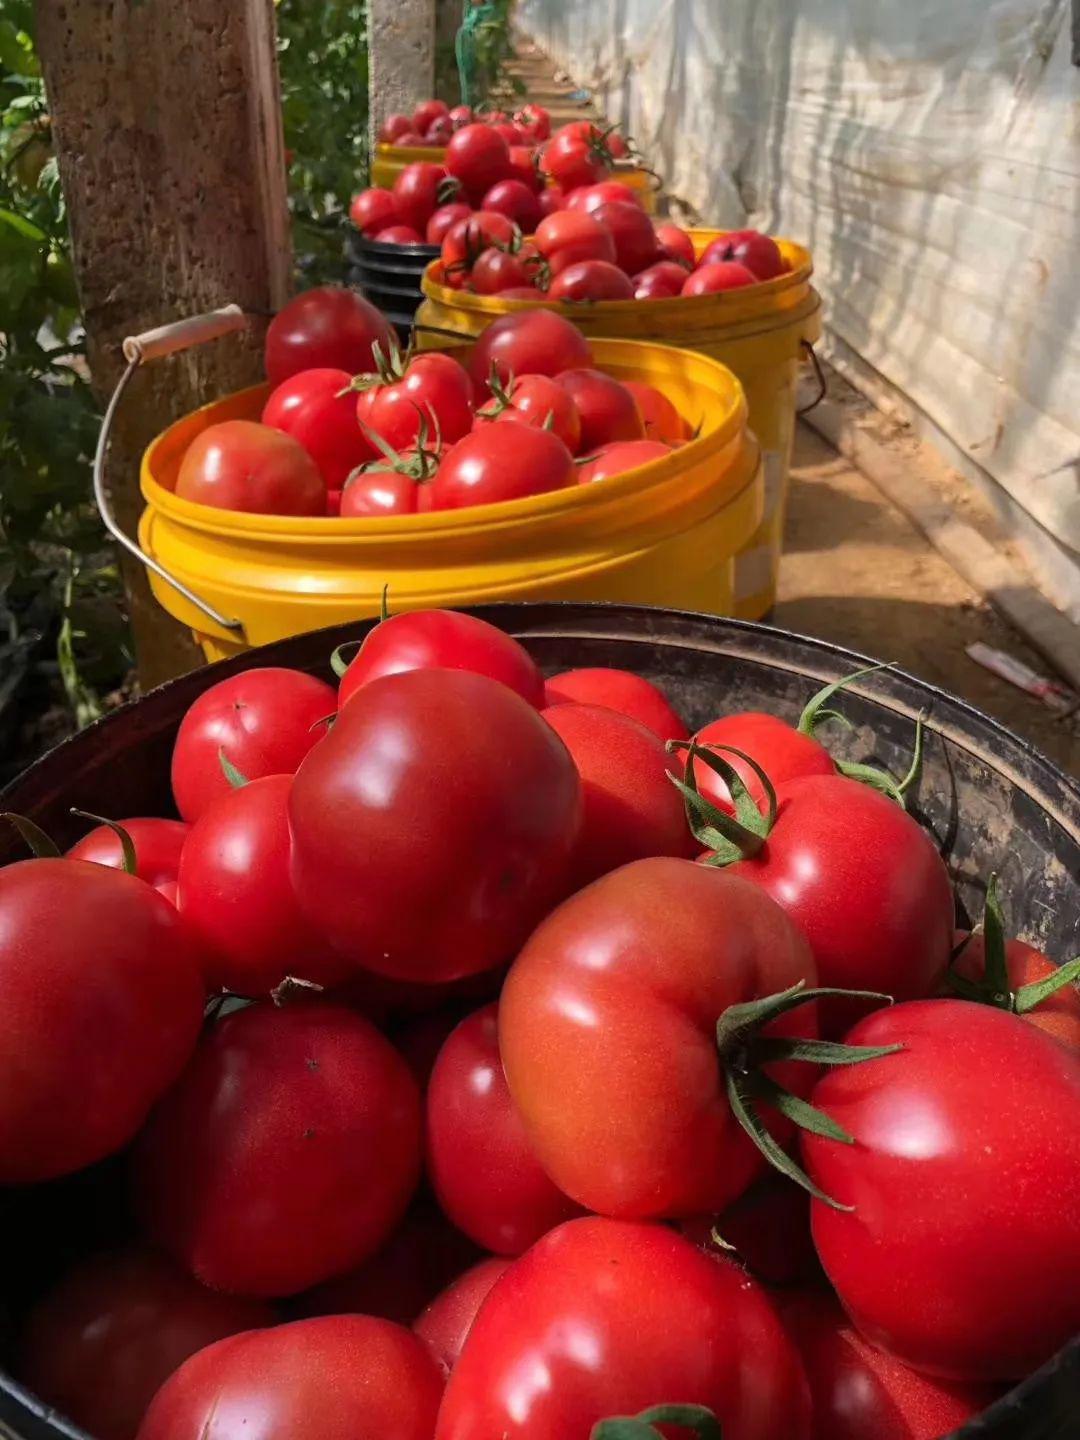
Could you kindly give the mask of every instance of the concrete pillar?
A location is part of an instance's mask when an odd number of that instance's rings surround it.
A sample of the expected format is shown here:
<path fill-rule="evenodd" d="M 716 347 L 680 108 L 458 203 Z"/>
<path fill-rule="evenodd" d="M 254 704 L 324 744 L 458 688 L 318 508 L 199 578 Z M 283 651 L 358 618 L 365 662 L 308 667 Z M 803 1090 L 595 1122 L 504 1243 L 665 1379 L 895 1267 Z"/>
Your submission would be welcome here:
<path fill-rule="evenodd" d="M 369 104 L 373 136 L 389 112 L 410 112 L 418 102 L 433 96 L 435 77 L 436 0 L 369 0 L 368 15 L 369 52 Z"/>

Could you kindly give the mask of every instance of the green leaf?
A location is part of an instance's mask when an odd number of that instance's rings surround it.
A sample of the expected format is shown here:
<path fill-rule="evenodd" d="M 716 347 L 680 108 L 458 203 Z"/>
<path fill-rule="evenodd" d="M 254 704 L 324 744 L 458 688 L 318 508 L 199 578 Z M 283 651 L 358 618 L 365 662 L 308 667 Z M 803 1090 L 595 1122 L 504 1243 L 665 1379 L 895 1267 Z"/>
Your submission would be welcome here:
<path fill-rule="evenodd" d="M 26 218 L 9 209 L 0 207 L 0 225 L 9 227 L 25 238 L 34 241 L 36 245 L 46 241 L 48 237 L 45 231 Z"/>
<path fill-rule="evenodd" d="M 27 817 L 19 815 L 14 812 L 0 812 L 0 819 L 6 820 L 15 827 L 36 858 L 60 858 L 61 852 L 52 839 L 43 830 Z"/>
<path fill-rule="evenodd" d="M 105 817 L 73 807 L 69 813 L 91 821 L 98 825 L 109 826 L 117 836 L 120 842 L 123 862 L 122 868 L 129 875 L 137 875 L 137 856 L 135 846 L 131 835 L 122 825 Z"/>

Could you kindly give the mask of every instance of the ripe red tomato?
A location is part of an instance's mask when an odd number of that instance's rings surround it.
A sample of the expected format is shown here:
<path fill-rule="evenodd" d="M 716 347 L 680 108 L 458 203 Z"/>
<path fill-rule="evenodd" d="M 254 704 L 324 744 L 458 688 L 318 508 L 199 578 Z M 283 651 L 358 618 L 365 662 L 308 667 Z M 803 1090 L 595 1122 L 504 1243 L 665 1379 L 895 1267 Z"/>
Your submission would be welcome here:
<path fill-rule="evenodd" d="M 551 131 L 551 113 L 543 107 L 533 103 L 528 103 L 514 114 L 514 121 L 524 133 L 531 144 L 538 144 L 549 138 Z"/>
<path fill-rule="evenodd" d="M 511 286 L 499 292 L 502 299 L 536 302 L 547 300 L 546 292 L 533 285 Z"/>
<path fill-rule="evenodd" d="M 423 137 L 411 129 L 409 131 L 399 136 L 395 142 L 396 145 L 401 148 L 413 148 L 425 146 L 425 141 Z"/>
<path fill-rule="evenodd" d="M 545 705 L 544 681 L 532 657 L 516 639 L 481 619 L 457 611 L 426 610 L 393 615 L 370 630 L 339 684 L 338 705 L 341 709 L 360 688 L 383 676 L 419 669 L 461 669 L 484 675 L 509 687 L 536 709 Z"/>
<path fill-rule="evenodd" d="M 663 442 L 650 439 L 613 442 L 601 447 L 588 462 L 580 466 L 578 472 L 578 483 L 585 484 L 607 480 L 669 456 L 672 448 Z"/>
<path fill-rule="evenodd" d="M 139 1430 L 137 1440 L 256 1440 L 354 1440 L 360 1436 L 378 1436 L 380 1440 L 431 1440 L 443 1387 L 442 1373 L 426 1347 L 405 1328 L 371 1316 L 351 1315 L 302 1320 L 221 1341 L 192 1356 L 166 1383 L 155 1398 Z"/>
<path fill-rule="evenodd" d="M 713 262 L 702 265 L 685 279 L 682 294 L 688 296 L 694 296 L 717 293 L 758 283 L 756 277 L 744 266 L 735 262 Z"/>
<path fill-rule="evenodd" d="M 294 884 L 309 917 L 335 949 L 375 972 L 406 979 L 441 981 L 478 973 L 504 962 L 562 893 L 580 821 L 580 785 L 572 760 L 553 732 L 520 696 L 486 676 L 459 670 L 414 670 L 374 679 L 344 704 L 336 724 L 298 772 L 290 798 Z M 492 765 L 490 736 L 499 736 L 500 764 Z M 521 428 L 522 436 L 544 433 Z"/>
<path fill-rule="evenodd" d="M 512 145 L 509 152 L 512 177 L 522 182 L 537 198 L 538 211 L 540 216 L 546 213 L 541 193 L 544 187 L 544 180 L 537 166 L 534 150 L 530 146 Z"/>
<path fill-rule="evenodd" d="M 440 205 L 459 198 L 461 191 L 461 185 L 449 177 L 446 167 L 432 162 L 417 161 L 405 166 L 394 180 L 393 194 L 397 210 L 397 220 L 422 235 L 432 214 Z"/>
<path fill-rule="evenodd" d="M 500 503 L 534 496 L 565 488 L 577 482 L 573 457 L 561 439 L 552 432 L 517 423 L 514 431 L 489 427 L 473 432 L 455 444 L 445 455 L 431 485 L 431 501 L 433 510 L 457 509 L 477 505 Z"/>
<path fill-rule="evenodd" d="M 1060 1043 L 1080 1055 L 1080 994 L 1074 985 L 1066 984 L 1022 1016 L 1026 1021 L 1053 1037 Z M 1059 967 L 1036 948 L 1016 938 L 1005 943 L 1005 966 L 1010 988 L 1015 991 L 1024 986 L 1040 982 L 1055 974 Z M 986 967 L 986 941 L 982 934 L 976 933 L 968 937 L 965 932 L 958 932 L 955 938 L 956 943 L 966 942 L 953 967 L 960 976 L 970 980 L 984 980 Z"/>
<path fill-rule="evenodd" d="M 397 143 L 400 137 L 410 132 L 413 127 L 410 117 L 403 113 L 397 112 L 389 115 L 380 128 L 377 139 L 381 143 L 393 144 Z"/>
<path fill-rule="evenodd" d="M 599 705 L 634 718 L 658 735 L 661 740 L 685 740 L 689 733 L 684 723 L 660 689 L 644 678 L 629 671 L 607 668 L 580 668 L 557 674 L 546 682 L 545 692 L 546 706 L 575 702 L 590 705 Z"/>
<path fill-rule="evenodd" d="M 354 291 L 335 287 L 322 287 L 303 292 L 290 301 L 270 322 L 265 341 L 265 366 L 270 385 L 275 386 L 300 371 L 321 368 L 341 369 L 350 374 L 369 372 L 373 367 L 373 345 L 378 342 L 385 351 L 392 334 L 390 324 L 377 308 Z"/>
<path fill-rule="evenodd" d="M 158 818 L 138 817 L 119 821 L 131 839 L 136 853 L 136 875 L 175 903 L 177 877 L 181 851 L 190 827 L 184 822 Z M 71 847 L 67 854 L 67 859 L 87 861 L 121 870 L 124 863 L 122 845 L 119 837 L 109 824 L 96 827 Z"/>
<path fill-rule="evenodd" d="M 429 436 L 449 445 L 469 432 L 472 426 L 473 386 L 468 373 L 457 360 L 446 354 L 428 353 L 406 360 L 395 350 L 385 369 L 386 381 L 375 373 L 356 383 L 365 385 L 355 401 L 355 415 L 361 429 L 379 435 L 394 450 L 400 452 L 416 444 L 422 422 L 426 422 Z"/>
<path fill-rule="evenodd" d="M 477 205 L 493 185 L 511 175 L 509 147 L 505 138 L 488 124 L 470 124 L 456 131 L 447 147 L 446 158 L 446 169 L 461 182 L 471 202 Z"/>
<path fill-rule="evenodd" d="M 342 518 L 368 518 L 416 513 L 419 507 L 420 482 L 411 474 L 393 470 L 382 464 L 361 471 L 352 477 L 344 489 L 339 512 Z M 408 460 L 408 451 L 403 459 Z"/>
<path fill-rule="evenodd" d="M 437 99 L 431 99 L 417 103 L 412 116 L 412 128 L 419 133 L 423 134 L 438 120 L 450 117 L 450 109 L 444 101 Z"/>
<path fill-rule="evenodd" d="M 653 858 L 617 869 L 569 899 L 535 930 L 511 968 L 500 998 L 500 1044 L 507 1080 L 537 1157 L 557 1185 L 586 1208 L 622 1219 L 718 1213 L 744 1189 L 764 1163 L 731 1112 L 717 1055 L 717 1020 L 728 1006 L 816 979 L 808 944 L 777 904 L 735 876 L 675 858 Z M 814 1015 L 805 1006 L 777 1020 L 770 1034 L 814 1034 Z M 793 1067 L 782 1065 L 769 1072 L 790 1086 Z"/>
<path fill-rule="evenodd" d="M 80 1170 L 121 1148 L 132 1138 L 152 1106 L 189 1058 L 201 1025 L 204 994 L 197 951 L 173 906 L 141 879 L 93 862 L 40 858 L 0 869 L 0 986 L 5 1000 L 0 1015 L 0 1185 L 36 1182 Z"/>
<path fill-rule="evenodd" d="M 425 145 L 433 147 L 443 147 L 448 144 L 455 130 L 453 123 L 448 116 L 443 116 L 436 119 L 423 133 Z"/>
<path fill-rule="evenodd" d="M 731 747 L 750 755 L 766 773 L 774 786 L 811 775 L 830 776 L 836 773 L 834 762 L 826 749 L 815 739 L 775 716 L 764 712 L 738 712 L 718 718 L 701 728 L 694 737 L 695 743 L 702 746 L 718 745 Z M 735 814 L 727 782 L 701 759 L 695 762 L 695 779 L 698 791 L 727 814 Z M 761 808 L 765 803 L 765 790 L 754 768 L 736 755 L 721 751 L 722 756 L 737 772 L 756 804 Z"/>
<path fill-rule="evenodd" d="M 476 211 L 452 226 L 443 238 L 440 256 L 446 281 L 450 284 L 463 285 L 467 280 L 472 267 L 483 252 L 493 246 L 509 246 L 521 236 L 518 227 L 504 215 L 492 212 Z"/>
<path fill-rule="evenodd" d="M 681 294 L 687 273 L 684 267 L 673 261 L 665 260 L 653 264 L 633 277 L 632 296 L 639 300 L 675 298 Z"/>
<path fill-rule="evenodd" d="M 516 223 L 525 234 L 532 234 L 542 218 L 535 187 L 516 177 L 498 181 L 483 197 L 481 207 L 483 211 L 503 214 Z"/>
<path fill-rule="evenodd" d="M 646 438 L 663 441 L 672 445 L 689 439 L 691 435 L 690 427 L 669 399 L 654 387 L 643 383 L 623 380 L 622 384 L 633 396 L 644 425 Z"/>
<path fill-rule="evenodd" d="M 296 1001 L 280 1007 L 260 1002 L 226 1015 L 207 1033 L 179 1081 L 156 1108 L 135 1152 L 136 1197 L 140 1216 L 149 1236 L 212 1288 L 263 1297 L 292 1295 L 365 1260 L 387 1239 L 404 1212 L 419 1177 L 421 1140 L 419 1091 L 404 1061 L 369 1021 L 342 1006 Z"/>
<path fill-rule="evenodd" d="M 468 219 L 473 212 L 468 204 L 463 202 L 451 202 L 436 209 L 426 225 L 425 240 L 427 244 L 440 246 L 451 228 L 460 221 Z"/>
<path fill-rule="evenodd" d="M 491 295 L 530 285 L 536 275 L 540 258 L 532 247 L 523 247 L 519 252 L 513 253 L 495 248 L 484 250 L 478 257 L 472 267 L 470 279 L 473 290 L 478 294 Z"/>
<path fill-rule="evenodd" d="M 435 1433 L 436 1440 L 534 1440 L 583 1440 L 599 1420 L 677 1401 L 707 1407 L 718 1418 L 725 1440 L 806 1440 L 810 1433 L 810 1402 L 806 1379 L 795 1350 L 763 1292 L 736 1264 L 707 1256 L 668 1228 L 589 1217 L 571 1221 L 548 1234 L 506 1271 L 485 1299 L 450 1377 Z M 664 1323 L 653 1323 L 660 1303 Z"/>
<path fill-rule="evenodd" d="M 589 454 L 614 441 L 644 439 L 644 426 L 633 397 L 620 382 L 595 369 L 575 368 L 559 374 L 557 378 L 574 400 L 581 418 L 581 454 Z"/>
<path fill-rule="evenodd" d="M 94 1255 L 63 1276 L 36 1304 L 25 1323 L 18 1374 L 46 1402 L 99 1440 L 133 1440 L 147 1407 L 162 1384 L 193 1353 L 225 1337 L 275 1324 L 275 1313 L 264 1303 L 210 1292 L 154 1251 L 135 1248 L 115 1253 Z"/>
<path fill-rule="evenodd" d="M 407 225 L 393 225 L 376 233 L 373 238 L 377 243 L 396 245 L 414 245 L 424 243 L 424 235 L 421 231 Z"/>
<path fill-rule="evenodd" d="M 692 270 L 697 264 L 696 254 L 691 236 L 682 228 L 671 223 L 662 223 L 656 227 L 656 237 L 661 250 L 673 261 L 681 263 Z"/>
<path fill-rule="evenodd" d="M 361 233 L 370 237 L 399 221 L 399 213 L 396 199 L 390 190 L 379 187 L 369 187 L 354 196 L 350 206 L 350 219 Z"/>
<path fill-rule="evenodd" d="M 571 132 L 569 127 L 563 127 L 543 147 L 540 163 L 542 171 L 564 190 L 569 192 L 583 186 L 593 185 L 610 175 L 611 156 L 601 138 L 601 133 L 595 125 L 590 125 L 590 136 Z"/>
<path fill-rule="evenodd" d="M 547 428 L 560 438 L 572 454 L 576 454 L 580 446 L 581 424 L 576 405 L 564 387 L 551 377 L 539 375 L 525 375 L 513 382 L 508 391 L 504 390 L 477 413 L 473 428 L 481 428 L 487 423 L 512 421 L 540 428 Z"/>
<path fill-rule="evenodd" d="M 527 142 L 527 137 L 524 131 L 510 120 L 496 121 L 490 123 L 490 128 L 502 137 L 510 147 L 521 145 Z"/>
<path fill-rule="evenodd" d="M 475 118 L 471 107 L 463 104 L 450 108 L 449 117 L 455 131 L 473 123 Z"/>
<path fill-rule="evenodd" d="M 539 195 L 539 201 L 541 212 L 544 217 L 555 213 L 564 208 L 567 198 L 565 192 L 557 185 L 550 183 L 542 186 Z M 544 179 L 541 175 L 541 184 Z"/>
<path fill-rule="evenodd" d="M 600 206 L 610 202 L 621 203 L 629 203 L 641 208 L 641 202 L 636 193 L 617 180 L 605 180 L 592 185 L 583 186 L 571 192 L 567 199 L 567 208 L 574 210 L 583 210 L 589 213 L 595 212 Z"/>
<path fill-rule="evenodd" d="M 468 364 L 478 394 L 488 393 L 488 382 L 493 366 L 505 386 L 514 378 L 532 374 L 555 376 L 564 371 L 591 365 L 592 356 L 588 341 L 571 322 L 549 310 L 539 309 L 519 312 L 501 317 L 488 326 L 473 346 Z"/>
<path fill-rule="evenodd" d="M 171 770 L 172 790 L 180 815 L 192 824 L 214 800 L 232 791 L 219 759 L 221 752 L 248 781 L 267 775 L 294 773 L 304 756 L 326 732 L 322 722 L 336 710 L 335 692 L 327 683 L 298 671 L 276 667 L 250 669 L 207 688 L 189 708 L 180 725 L 174 747 Z"/>
<path fill-rule="evenodd" d="M 634 298 L 634 286 L 624 272 L 614 264 L 601 260 L 585 260 L 562 268 L 548 287 L 548 299 L 553 300 L 579 302 L 626 300 Z"/>
<path fill-rule="evenodd" d="M 771 237 L 753 230 L 734 231 L 711 243 L 702 256 L 701 263 L 726 262 L 736 262 L 744 266 L 759 281 L 771 280 L 790 269 L 778 246 Z"/>
<path fill-rule="evenodd" d="M 560 271 L 584 261 L 603 261 L 613 264 L 616 257 L 615 244 L 610 232 L 588 213 L 566 209 L 544 217 L 537 228 L 535 239 L 537 247 L 547 260 L 553 277 L 558 276 Z"/>
<path fill-rule="evenodd" d="M 594 211 L 594 218 L 607 229 L 613 237 L 618 265 L 629 275 L 636 275 L 662 258 L 653 222 L 639 205 L 624 197 L 616 201 L 605 202 Z"/>
<path fill-rule="evenodd" d="M 414 1333 L 428 1346 L 444 1373 L 449 1374 L 457 1362 L 479 1310 L 490 1291 L 513 1261 L 505 1257 L 491 1257 L 478 1263 L 457 1278 L 428 1305 L 413 1324 Z"/>
<path fill-rule="evenodd" d="M 351 377 L 340 369 L 317 369 L 302 372 L 289 378 L 274 390 L 267 401 L 262 414 L 262 424 L 284 431 L 300 443 L 315 463 L 328 489 L 341 489 L 351 471 L 373 457 L 375 450 L 357 424 L 355 397 L 350 388 Z"/>
<path fill-rule="evenodd" d="M 855 1138 L 853 1146 L 803 1134 L 803 1152 L 810 1175 L 836 1200 L 856 1208 L 843 1212 L 813 1201 L 812 1227 L 819 1256 L 846 1310 L 867 1339 L 928 1374 L 969 1381 L 1015 1380 L 1034 1371 L 1080 1329 L 1080 1233 L 1066 1219 L 1080 1189 L 1080 1068 L 1074 1055 L 1014 1014 L 965 1001 L 931 1000 L 898 1005 L 869 1015 L 850 1032 L 850 1044 L 903 1046 L 894 1054 L 831 1072 L 817 1083 L 813 1102 Z M 992 1236 L 992 1263 L 987 1263 L 987 1238 Z"/>
<path fill-rule="evenodd" d="M 231 420 L 208 426 L 193 440 L 182 457 L 175 486 L 176 497 L 203 505 L 250 513 L 300 516 L 326 513 L 326 484 L 315 462 L 297 439 L 273 427 L 246 420 Z"/>

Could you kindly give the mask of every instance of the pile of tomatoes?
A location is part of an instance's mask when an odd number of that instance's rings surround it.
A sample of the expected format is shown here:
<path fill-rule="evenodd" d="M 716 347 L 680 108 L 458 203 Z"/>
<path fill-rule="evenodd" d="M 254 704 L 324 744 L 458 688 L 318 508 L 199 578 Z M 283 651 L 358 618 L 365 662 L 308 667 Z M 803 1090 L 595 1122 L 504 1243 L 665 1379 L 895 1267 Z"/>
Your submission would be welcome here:
<path fill-rule="evenodd" d="M 446 354 L 402 355 L 381 313 L 352 291 L 327 288 L 304 292 L 277 314 L 266 334 L 266 371 L 274 386 L 259 421 L 232 420 L 210 425 L 190 444 L 179 467 L 174 493 L 183 499 L 224 509 L 290 516 L 376 517 L 445 510 L 510 501 L 606 479 L 663 458 L 690 437 L 690 427 L 665 395 L 650 385 L 619 381 L 595 368 L 589 344 L 572 323 L 552 312 L 528 311 L 497 321 L 469 351 L 466 364 Z"/>
<path fill-rule="evenodd" d="M 550 114 L 544 107 L 529 103 L 511 115 L 496 108 L 472 108 L 464 103 L 450 108 L 443 100 L 429 99 L 418 103 L 410 116 L 404 113 L 391 113 L 378 130 L 377 143 L 407 148 L 447 146 L 459 130 L 477 124 L 485 125 L 501 136 L 508 145 L 536 147 L 547 140 L 551 132 Z M 624 143 L 619 147 L 624 155 L 627 151 Z"/>
<path fill-rule="evenodd" d="M 182 719 L 171 761 L 177 819 L 138 817 L 96 827 L 63 858 L 25 824 L 41 856 L 0 870 L 0 1185 L 49 1182 L 124 1151 L 135 1229 L 122 1252 L 86 1258 L 36 1301 L 22 1321 L 16 1370 L 34 1390 L 101 1440 L 650 1440 L 928 1440 L 950 1432 L 1054 1353 L 1080 1327 L 1080 1237 L 1070 1215 L 1080 1188 L 1080 997 L 1043 954 L 1005 939 L 992 886 L 984 931 L 955 956 L 953 891 L 935 844 L 903 807 L 904 781 L 835 762 L 820 740 L 838 686 L 813 698 L 797 728 L 766 713 L 723 714 L 692 736 L 663 692 L 632 672 L 587 668 L 545 678 L 520 643 L 474 617 L 436 611 L 391 616 L 333 658 L 339 685 L 288 669 L 254 668 L 209 686 Z"/>

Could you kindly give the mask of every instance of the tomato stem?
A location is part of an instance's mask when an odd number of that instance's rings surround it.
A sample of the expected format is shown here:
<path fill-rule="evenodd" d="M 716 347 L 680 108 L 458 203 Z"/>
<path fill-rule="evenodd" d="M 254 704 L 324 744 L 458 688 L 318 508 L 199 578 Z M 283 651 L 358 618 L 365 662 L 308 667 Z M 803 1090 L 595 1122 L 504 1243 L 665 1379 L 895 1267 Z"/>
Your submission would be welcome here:
<path fill-rule="evenodd" d="M 651 1407 L 632 1417 L 612 1417 L 598 1422 L 591 1430 L 589 1440 L 662 1440 L 661 1425 L 670 1425 L 693 1431 L 699 1440 L 722 1440 L 722 1429 L 714 1412 L 708 1407 L 690 1404 L 668 1404 Z"/>
<path fill-rule="evenodd" d="M 223 747 L 219 747 L 218 754 L 219 765 L 230 786 L 235 789 L 242 788 L 249 783 L 248 779 L 229 759 Z"/>
<path fill-rule="evenodd" d="M 133 875 L 137 874 L 137 857 L 134 842 L 129 832 L 119 823 L 107 818 L 71 806 L 70 814 L 89 820 L 99 825 L 105 825 L 111 828 L 117 836 L 120 842 L 123 860 L 123 868 L 126 873 Z"/>
<path fill-rule="evenodd" d="M 0 812 L 0 817 L 13 825 L 36 858 L 60 858 L 61 853 L 58 847 L 48 834 L 28 818 L 13 812 Z"/>
<path fill-rule="evenodd" d="M 748 754 L 731 746 L 716 744 L 703 746 L 694 741 L 668 741 L 667 746 L 669 753 L 686 750 L 686 765 L 683 779 L 669 773 L 669 778 L 683 796 L 689 825 L 696 839 L 712 852 L 708 864 L 721 866 L 752 857 L 760 852 L 775 821 L 777 810 L 775 789 L 763 768 Z M 699 792 L 695 763 L 698 759 L 720 776 L 727 786 L 735 811 L 734 817 L 721 810 Z M 741 775 L 719 752 L 733 754 L 750 766 L 760 781 L 767 800 L 767 810 L 764 815 L 750 795 Z"/>
<path fill-rule="evenodd" d="M 904 807 L 906 791 L 916 782 L 921 768 L 924 712 L 917 717 L 914 754 L 907 775 L 899 782 L 881 767 L 859 762 L 834 760 L 838 773 L 871 786 Z M 808 700 L 796 727 L 798 731 L 821 744 L 820 730 L 828 723 L 837 722 L 849 731 L 854 727 L 840 711 L 826 707 L 833 697 L 855 681 L 867 675 L 891 668 L 891 662 L 870 665 L 826 685 Z"/>

